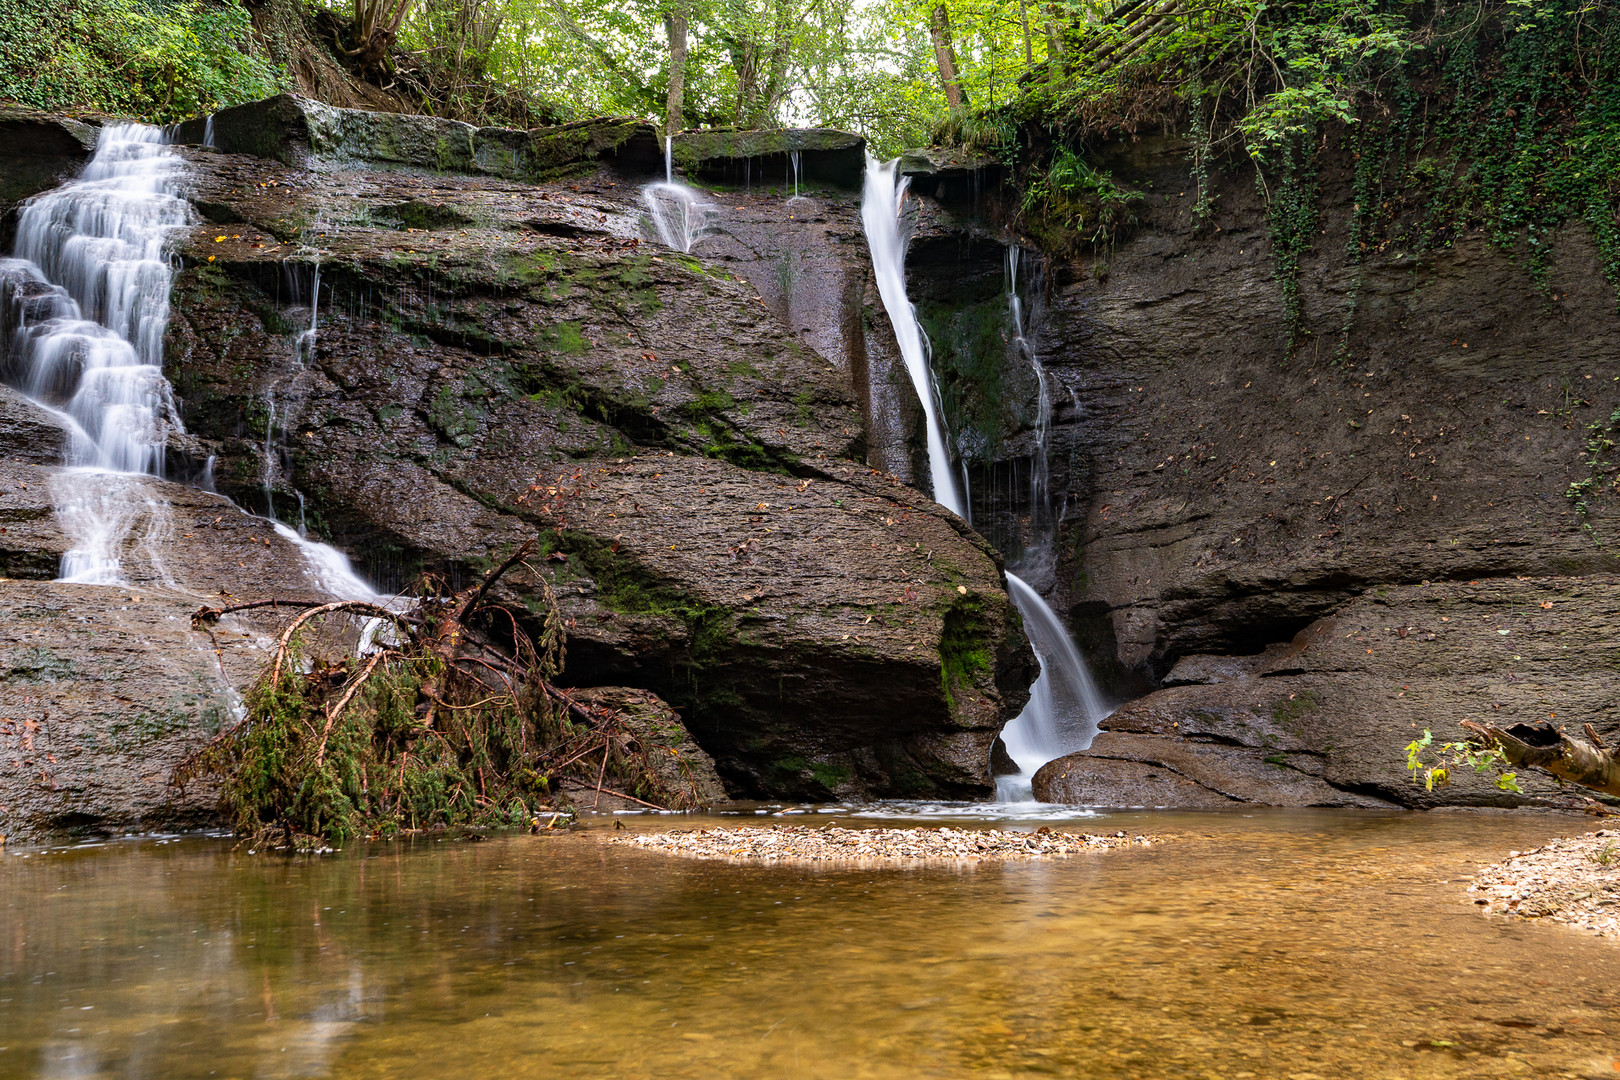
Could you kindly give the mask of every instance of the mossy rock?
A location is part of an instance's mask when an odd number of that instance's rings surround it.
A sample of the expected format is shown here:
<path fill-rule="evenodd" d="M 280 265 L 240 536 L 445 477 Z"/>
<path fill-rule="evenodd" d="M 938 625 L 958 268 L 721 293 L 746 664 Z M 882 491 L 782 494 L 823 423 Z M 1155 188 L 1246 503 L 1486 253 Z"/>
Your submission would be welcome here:
<path fill-rule="evenodd" d="M 273 159 L 297 167 L 316 162 L 357 163 L 496 176 L 535 181 L 547 180 L 608 162 L 625 171 L 650 174 L 657 170 L 662 155 L 653 126 L 633 119 L 594 119 L 528 131 L 490 127 L 482 128 L 438 117 L 334 108 L 290 93 L 222 110 L 213 116 L 213 145 L 221 151 Z M 207 118 L 194 118 L 176 126 L 175 136 L 179 142 L 202 143 Z"/>
<path fill-rule="evenodd" d="M 673 137 L 671 151 L 674 163 L 689 173 L 732 183 L 744 176 L 745 163 L 757 183 L 764 177 L 789 177 L 789 154 L 800 153 L 800 181 L 847 187 L 858 187 L 865 166 L 865 139 L 860 135 L 828 128 L 752 130 L 722 128 L 687 131 Z"/>
<path fill-rule="evenodd" d="M 599 118 L 532 130 L 528 135 L 528 144 L 521 163 L 521 177 L 533 181 L 544 181 L 578 171 L 600 162 L 610 162 L 622 173 L 651 174 L 659 170 L 662 153 L 655 129 L 648 123 L 631 119 Z"/>

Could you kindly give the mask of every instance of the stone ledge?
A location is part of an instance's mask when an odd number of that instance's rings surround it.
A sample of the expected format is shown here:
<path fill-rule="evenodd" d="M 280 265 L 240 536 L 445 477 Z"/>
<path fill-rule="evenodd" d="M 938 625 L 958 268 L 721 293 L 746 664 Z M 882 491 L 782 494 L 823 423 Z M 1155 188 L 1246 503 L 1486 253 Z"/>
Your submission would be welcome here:
<path fill-rule="evenodd" d="M 654 128 L 645 122 L 618 118 L 595 119 L 530 130 L 475 126 L 437 117 L 336 108 L 285 93 L 275 97 L 226 109 L 213 115 L 212 147 L 223 152 L 271 158 L 296 167 L 355 164 L 498 176 L 503 178 L 539 182 L 608 164 L 636 173 L 653 173 L 661 156 Z M 208 118 L 195 118 L 174 126 L 176 141 L 203 144 Z"/>

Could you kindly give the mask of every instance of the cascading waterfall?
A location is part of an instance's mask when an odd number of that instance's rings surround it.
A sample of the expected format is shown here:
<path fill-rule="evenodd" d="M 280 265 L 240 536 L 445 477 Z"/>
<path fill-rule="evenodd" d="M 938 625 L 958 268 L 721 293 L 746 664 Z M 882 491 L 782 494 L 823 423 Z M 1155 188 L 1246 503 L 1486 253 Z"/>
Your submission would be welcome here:
<path fill-rule="evenodd" d="M 861 214 L 880 297 L 891 322 L 906 369 L 924 409 L 926 440 L 932 495 L 935 501 L 966 519 L 966 503 L 951 464 L 941 418 L 942 413 L 930 369 L 930 348 L 906 292 L 904 261 L 910 237 L 904 213 L 910 178 L 899 175 L 899 159 L 883 163 L 868 155 L 863 186 Z"/>
<path fill-rule="evenodd" d="M 673 179 L 672 137 L 665 136 L 666 180 L 643 186 L 641 196 L 660 241 L 667 247 L 689 254 L 694 245 L 712 232 L 718 215 L 718 208 L 711 203 L 704 201 L 694 189 Z"/>
<path fill-rule="evenodd" d="M 1008 570 L 1009 593 L 1023 620 L 1041 669 L 1025 709 L 1002 731 L 1003 742 L 1020 772 L 997 778 L 998 796 L 1004 802 L 1031 801 L 1033 776 L 1045 762 L 1090 746 L 1109 710 L 1072 638 L 1054 610 L 1024 578 Z M 1052 407 L 1048 378 L 1028 334 L 1023 299 L 1018 285 L 1022 250 L 1014 243 L 1007 252 L 1009 307 L 1014 333 L 1012 344 L 1017 354 L 1029 362 L 1038 385 L 1034 452 L 1029 481 L 1031 536 L 1015 566 L 1017 570 L 1044 576 L 1049 573 L 1056 525 L 1049 506 L 1049 441 Z"/>
<path fill-rule="evenodd" d="M 25 203 L 19 219 L 15 258 L 0 261 L 0 281 L 8 301 L 4 319 L 10 338 L 5 380 L 57 415 L 71 435 L 66 466 L 52 483 L 58 518 L 73 542 L 60 568 L 64 580 L 93 583 L 121 582 L 123 541 L 143 525 L 148 538 L 166 529 L 165 508 L 134 475 L 163 476 L 169 433 L 182 431 L 161 366 L 162 337 L 167 323 L 171 269 L 163 248 L 171 234 L 191 221 L 189 205 L 173 191 L 179 164 L 154 127 L 107 125 L 81 178 Z"/>
<path fill-rule="evenodd" d="M 1022 619 L 1041 668 L 1025 710 L 1005 728 L 1002 738 L 1020 773 L 998 779 L 998 798 L 1005 803 L 1032 800 L 1031 778 L 1042 764 L 1066 753 L 1085 748 L 1096 734 L 1098 723 L 1108 712 L 1070 635 L 1053 609 L 1022 577 L 1008 572 L 1009 594 Z M 966 477 L 960 487 L 950 459 L 938 396 L 929 362 L 929 345 L 906 293 L 903 263 L 909 238 L 904 213 L 909 180 L 898 173 L 899 160 L 882 163 L 868 156 L 864 183 L 861 214 L 879 291 L 908 371 L 924 411 L 930 478 L 935 502 L 967 518 Z M 1040 384 L 1037 435 L 1039 461 L 1031 481 L 1044 507 L 1046 438 L 1051 410 L 1045 375 L 1024 334 L 1022 301 L 1017 292 L 1015 262 L 1010 301 L 1020 352 L 1031 360 Z"/>
<path fill-rule="evenodd" d="M 15 258 L 0 259 L 0 338 L 8 346 L 0 358 L 0 377 L 56 415 L 71 437 L 65 467 L 51 479 L 56 515 L 73 542 L 61 565 L 62 580 L 101 584 L 125 583 L 124 554 L 132 546 L 145 549 L 159 579 L 175 584 L 161 563 L 160 544 L 171 530 L 167 503 L 151 480 L 164 476 L 170 434 L 184 432 L 162 366 L 162 343 L 168 319 L 172 267 L 164 249 L 172 234 L 193 222 L 190 206 L 176 191 L 184 161 L 172 152 L 159 128 L 117 123 L 102 128 L 95 153 L 79 178 L 26 202 L 19 218 Z M 336 549 L 306 541 L 287 530 L 325 590 L 343 598 L 376 598 Z"/>
<path fill-rule="evenodd" d="M 285 433 L 297 420 L 305 395 L 305 377 L 315 359 L 321 284 L 321 252 L 306 245 L 301 245 L 299 254 L 309 256 L 312 271 L 309 298 L 309 326 L 299 334 L 294 345 L 291 373 L 287 378 L 266 387 L 264 393 L 266 419 L 261 482 L 267 515 L 272 521 L 281 522 L 274 500 L 277 480 L 290 480 L 286 468 Z M 302 263 L 283 264 L 283 281 L 292 297 L 292 307 L 285 309 L 290 316 L 300 311 L 303 291 L 297 274 Z M 293 488 L 299 509 L 297 534 L 302 538 L 305 534 L 303 493 Z"/>

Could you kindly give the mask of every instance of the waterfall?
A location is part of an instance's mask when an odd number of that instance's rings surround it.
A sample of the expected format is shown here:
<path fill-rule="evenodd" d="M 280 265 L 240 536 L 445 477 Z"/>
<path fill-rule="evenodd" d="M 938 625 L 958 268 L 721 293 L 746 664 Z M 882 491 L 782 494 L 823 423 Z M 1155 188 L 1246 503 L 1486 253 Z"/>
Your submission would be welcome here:
<path fill-rule="evenodd" d="M 1006 803 L 1032 800 L 1032 777 L 1047 761 L 1088 747 L 1098 732 L 1100 722 L 1110 712 L 1072 638 L 1054 610 L 1024 578 L 1008 570 L 1009 593 L 1023 620 L 1041 669 L 1024 710 L 1002 731 L 1003 742 L 1020 773 L 997 778 L 998 798 Z M 1008 299 L 1015 353 L 1029 362 L 1037 383 L 1037 414 L 1035 424 L 1035 448 L 1029 481 L 1031 536 L 1014 568 L 1027 572 L 1049 573 L 1056 526 L 1049 505 L 1049 442 L 1052 406 L 1047 376 L 1028 335 L 1023 299 L 1019 289 L 1019 271 L 1023 253 L 1017 244 L 1009 244 L 1007 256 Z"/>
<path fill-rule="evenodd" d="M 700 197 L 694 189 L 673 179 L 672 136 L 665 135 L 666 180 L 643 186 L 641 196 L 659 240 L 667 247 L 689 254 L 696 243 L 712 232 L 718 215 L 718 208 Z"/>
<path fill-rule="evenodd" d="M 998 778 L 998 798 L 1005 803 L 1032 800 L 1031 779 L 1040 766 L 1056 757 L 1088 747 L 1108 711 L 1075 644 L 1055 611 L 1022 577 L 1008 571 L 1009 596 L 1022 617 L 1041 669 L 1024 710 L 1003 730 L 1002 739 L 1020 770 L 1018 775 Z M 909 180 L 898 175 L 898 159 L 883 164 L 868 156 L 862 202 L 862 217 L 880 295 L 910 376 L 924 410 L 930 477 L 935 501 L 966 518 L 968 509 L 965 477 L 959 490 L 948 450 L 938 395 L 929 363 L 929 345 L 905 290 L 904 261 L 908 239 L 903 213 Z M 1019 352 L 1034 365 L 1038 383 L 1037 466 L 1032 471 L 1032 493 L 1041 499 L 1031 510 L 1036 520 L 1044 507 L 1046 478 L 1046 443 L 1051 408 L 1045 375 L 1025 335 L 1022 301 L 1017 288 L 1017 249 L 1010 258 L 1010 306 Z M 1050 555 L 1050 529 L 1031 549 Z"/>
<path fill-rule="evenodd" d="M 791 203 L 802 201 L 805 197 L 800 194 L 800 179 L 802 167 L 802 151 L 798 149 L 792 149 L 788 153 L 793 190 L 793 194 L 787 201 Z"/>
<path fill-rule="evenodd" d="M 163 248 L 172 233 L 192 222 L 189 205 L 174 192 L 179 165 L 155 128 L 121 123 L 104 127 L 94 155 L 79 179 L 25 203 L 19 217 L 15 258 L 0 261 L 0 285 L 7 303 L 0 322 L 10 338 L 3 373 L 8 382 L 57 415 L 71 435 L 65 470 L 51 481 L 58 518 L 72 542 L 60 568 L 63 580 L 108 584 L 121 581 L 123 541 L 144 523 L 148 537 L 163 530 L 166 509 L 135 476 L 163 476 L 169 433 L 183 431 L 160 366 L 172 270 Z"/>
<path fill-rule="evenodd" d="M 861 214 L 880 297 L 891 322 L 904 363 L 925 414 L 926 439 L 932 495 L 936 502 L 966 519 L 966 503 L 958 487 L 945 440 L 940 407 L 930 368 L 929 344 L 906 292 L 904 262 L 909 236 L 903 214 L 910 180 L 898 174 L 899 158 L 883 164 L 868 155 L 863 188 Z"/>
<path fill-rule="evenodd" d="M 161 563 L 160 544 L 171 530 L 168 503 L 150 479 L 164 476 L 169 435 L 184 432 L 162 366 L 163 339 L 168 320 L 172 266 L 165 249 L 171 235 L 195 221 L 188 203 L 177 192 L 184 160 L 175 155 L 159 129 L 138 124 L 110 124 L 102 129 L 95 152 L 79 178 L 27 201 L 20 214 L 14 258 L 0 259 L 0 377 L 57 416 L 71 437 L 65 465 L 51 480 L 54 510 L 73 544 L 61 563 L 62 580 L 103 584 L 124 584 L 123 554 L 132 545 L 145 549 L 159 579 L 175 584 Z M 347 599 L 377 595 L 353 574 L 341 552 L 300 539 L 296 541 L 322 588 Z"/>

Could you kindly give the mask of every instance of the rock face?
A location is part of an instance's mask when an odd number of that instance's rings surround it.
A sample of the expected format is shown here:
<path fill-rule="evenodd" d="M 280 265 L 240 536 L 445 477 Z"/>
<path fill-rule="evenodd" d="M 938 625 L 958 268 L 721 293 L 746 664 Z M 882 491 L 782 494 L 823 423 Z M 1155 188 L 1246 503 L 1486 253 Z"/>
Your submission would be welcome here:
<path fill-rule="evenodd" d="M 669 809 L 686 809 L 707 806 L 726 801 L 727 793 L 715 769 L 712 758 L 694 741 L 680 718 L 668 704 L 647 691 L 625 687 L 593 687 L 574 693 L 574 699 L 584 705 L 609 707 L 625 718 L 625 726 L 636 739 L 648 765 L 655 791 L 648 793 Z M 634 799 L 619 798 L 615 802 L 631 808 L 636 805 Z M 586 791 L 579 789 L 575 802 L 582 801 Z"/>
<path fill-rule="evenodd" d="M 230 721 L 239 700 L 231 688 L 249 683 L 264 660 L 270 641 L 263 626 L 232 619 L 210 635 L 190 630 L 189 614 L 199 605 L 196 595 L 162 587 L 114 588 L 56 582 L 9 580 L 0 585 L 0 834 L 13 843 L 68 832 L 110 832 L 204 826 L 215 821 L 214 791 L 204 783 L 177 790 L 168 784 L 173 767 Z"/>
<path fill-rule="evenodd" d="M 374 168 L 398 168 L 469 173 L 523 180 L 545 180 L 593 171 L 605 162 L 638 175 L 650 172 L 662 155 L 652 125 L 632 120 L 596 119 L 530 130 L 479 127 L 442 118 L 334 107 L 290 94 L 222 110 L 210 118 L 189 120 L 175 127 L 177 141 L 208 145 L 223 152 L 268 158 L 293 166 L 362 164 Z"/>
<path fill-rule="evenodd" d="M 1035 779 L 1042 798 L 1109 805 L 1208 805 L 1212 792 L 1229 801 L 1292 806 L 1561 803 L 1571 798 L 1551 780 L 1520 773 L 1523 798 L 1496 789 L 1489 776 L 1458 775 L 1451 786 L 1427 792 L 1404 769 L 1404 746 L 1427 727 L 1442 741 L 1460 737 L 1456 721 L 1470 716 L 1506 726 L 1516 722 L 1593 722 L 1607 740 L 1620 731 L 1613 715 L 1620 696 L 1609 673 L 1620 660 L 1620 577 L 1596 575 L 1578 578 L 1511 578 L 1376 588 L 1282 644 L 1253 657 L 1191 657 L 1174 670 L 1202 675 L 1127 703 L 1105 721 L 1105 730 L 1088 751 L 1050 762 Z M 1136 795 L 1118 782 L 1121 770 L 1154 771 L 1170 783 Z"/>
<path fill-rule="evenodd" d="M 193 632 L 185 616 L 206 598 L 319 597 L 335 588 L 285 535 L 233 504 L 301 523 L 353 554 L 360 571 L 385 591 L 405 587 L 423 571 L 466 582 L 536 535 L 540 551 L 501 584 L 509 599 L 536 606 L 555 595 L 568 621 L 567 685 L 644 700 L 657 718 L 680 718 L 697 742 L 671 745 L 694 766 L 685 780 L 705 800 L 720 790 L 705 753 L 734 796 L 986 795 L 991 742 L 1024 701 L 1035 666 L 1005 592 L 998 554 L 960 520 L 866 461 L 866 425 L 848 376 L 866 341 L 844 331 L 862 318 L 864 251 L 824 257 L 822 299 L 796 309 L 790 282 L 767 303 L 752 281 L 766 282 L 774 258 L 733 237 L 717 238 L 713 262 L 648 244 L 631 172 L 645 133 L 601 124 L 523 132 L 470 131 L 432 119 L 348 113 L 285 97 L 215 116 L 210 148 L 187 149 L 189 195 L 207 224 L 182 237 L 164 360 L 187 430 L 170 468 L 192 484 L 134 478 L 136 501 L 164 507 L 130 539 L 127 588 L 50 583 L 73 531 L 52 512 L 60 437 L 51 415 L 8 392 L 0 398 L 0 551 L 8 583 L 0 660 L 31 679 L 24 715 L 83 740 L 140 712 L 165 687 L 212 681 L 215 696 L 161 729 L 117 765 L 80 755 L 41 778 L 18 765 L 0 789 L 4 831 L 14 839 L 65 827 L 105 830 L 207 818 L 208 792 L 175 793 L 158 781 L 211 731 L 254 673 L 276 618 Z M 860 240 L 853 196 L 821 189 L 820 224 L 804 224 L 809 249 Z M 764 235 L 780 200 L 758 203 L 742 237 Z M 75 620 L 121 628 L 80 642 Z M 646 180 L 662 175 L 661 153 L 643 163 Z M 37 647 L 65 661 L 35 664 Z M 18 762 L 40 763 L 19 740 Z M 223 496 L 195 487 L 206 475 Z"/>
<path fill-rule="evenodd" d="M 989 792 L 989 743 L 1022 702 L 1033 664 L 1002 586 L 998 557 L 974 532 L 909 488 L 864 466 L 864 422 L 841 372 L 782 325 L 748 286 L 721 266 L 644 243 L 635 191 L 607 172 L 581 184 L 531 186 L 350 167 L 336 180 L 252 158 L 194 154 L 195 197 L 216 222 L 184 242 L 166 356 L 188 427 L 215 460 L 218 486 L 245 505 L 263 507 L 266 475 L 277 506 L 297 504 L 384 588 L 399 588 L 424 569 L 466 579 L 540 529 L 546 552 L 542 573 L 509 579 L 520 597 L 553 589 L 570 617 L 569 681 L 645 686 L 674 704 L 736 793 L 809 797 L 872 792 L 963 795 Z M 300 358 L 314 263 L 288 260 L 296 241 L 321 248 L 319 322 L 312 353 Z"/>
<path fill-rule="evenodd" d="M 1400 766 L 1414 723 L 1453 738 L 1457 719 L 1509 709 L 1503 686 L 1545 685 L 1546 710 L 1609 730 L 1620 719 L 1592 677 L 1501 644 L 1549 621 L 1541 601 L 1582 612 L 1558 640 L 1604 655 L 1620 641 L 1604 612 L 1620 527 L 1620 498 L 1593 450 L 1613 438 L 1620 388 L 1608 361 L 1620 352 L 1617 297 L 1589 235 L 1573 229 L 1555 238 L 1544 289 L 1521 262 L 1472 232 L 1439 251 L 1368 250 L 1358 267 L 1345 256 L 1353 200 L 1348 156 L 1330 147 L 1320 185 L 1319 226 L 1298 280 L 1304 334 L 1291 352 L 1265 212 L 1250 167 L 1229 162 L 1215 174 L 1216 215 L 1200 227 L 1185 144 L 1147 136 L 1099 155 L 1122 185 L 1144 193 L 1140 225 L 1108 253 L 1048 262 L 1028 302 L 1040 308 L 1034 341 L 1056 410 L 1049 441 L 1054 497 L 1067 507 L 1053 574 L 1061 609 L 1110 694 L 1125 701 L 1093 753 L 1098 789 L 1125 790 L 1150 764 L 1234 798 L 1307 804 L 1372 797 L 1410 805 L 1497 800 L 1498 793 L 1461 784 L 1431 796 L 1409 785 Z M 1001 380 L 999 413 L 970 392 L 961 396 L 999 420 L 993 466 L 975 475 L 975 518 L 1001 546 L 1027 508 L 1034 384 Z M 1479 615 L 1523 617 L 1510 638 L 1490 633 L 1461 637 L 1451 625 L 1391 609 L 1442 595 Z M 1353 630 L 1381 637 L 1290 675 L 1268 666 L 1275 650 Z M 1138 737 L 1145 734 L 1233 747 L 1230 777 Z M 1286 751 L 1255 740 L 1292 693 L 1297 711 Z M 1091 782 L 1072 761 L 1047 773 L 1074 794 Z M 1429 667 L 1440 646 L 1384 626 L 1421 626 L 1447 643 L 1444 665 Z M 982 256 L 956 276 L 964 289 L 995 268 Z M 1275 756 L 1275 791 L 1243 788 Z M 1301 770 L 1333 789 L 1298 787 Z M 990 305 L 988 285 L 967 300 Z"/>
<path fill-rule="evenodd" d="M 864 137 L 832 128 L 762 130 L 706 129 L 683 132 L 672 137 L 671 157 L 675 165 L 696 176 L 744 187 L 785 182 L 791 187 L 794 175 L 793 154 L 798 154 L 798 181 L 805 187 L 824 184 L 858 189 L 864 169 L 865 145 Z"/>
<path fill-rule="evenodd" d="M 95 148 L 98 132 L 95 126 L 17 106 L 0 105 L 0 145 L 6 149 L 0 160 L 0 245 L 9 250 L 16 229 L 11 210 L 21 200 L 56 185 L 64 178 L 76 174 Z"/>

